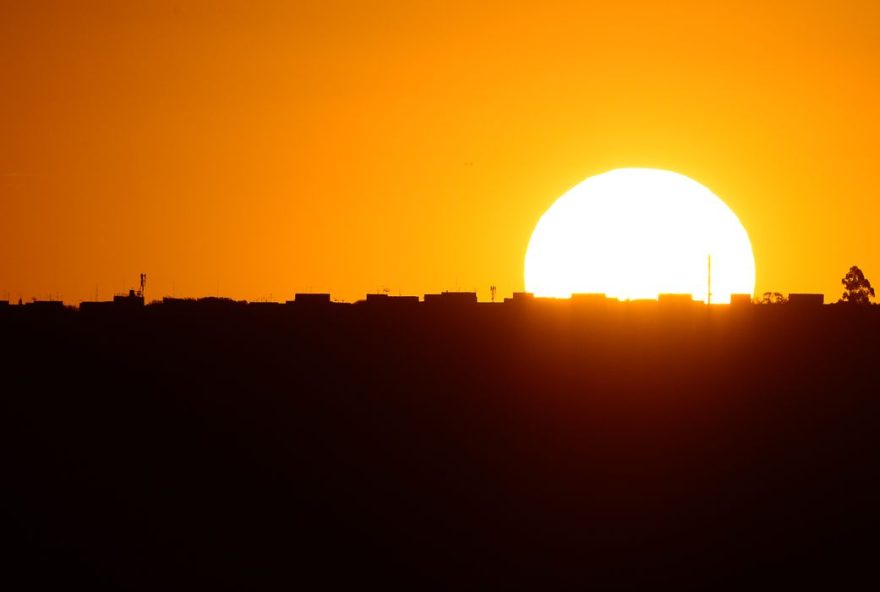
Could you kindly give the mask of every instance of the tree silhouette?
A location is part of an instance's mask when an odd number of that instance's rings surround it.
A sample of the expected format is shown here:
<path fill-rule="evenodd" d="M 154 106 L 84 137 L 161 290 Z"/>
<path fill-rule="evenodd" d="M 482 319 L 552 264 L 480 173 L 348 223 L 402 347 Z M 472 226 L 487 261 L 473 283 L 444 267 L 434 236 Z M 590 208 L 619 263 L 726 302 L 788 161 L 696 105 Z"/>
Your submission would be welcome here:
<path fill-rule="evenodd" d="M 870 282 L 864 275 L 862 271 L 856 266 L 852 266 L 844 277 L 840 282 L 845 286 L 845 290 L 839 302 L 864 305 L 870 304 L 870 300 L 875 296 L 875 292 Z"/>
<path fill-rule="evenodd" d="M 778 292 L 765 292 L 762 296 L 758 301 L 759 304 L 782 304 L 787 301 L 784 295 Z"/>

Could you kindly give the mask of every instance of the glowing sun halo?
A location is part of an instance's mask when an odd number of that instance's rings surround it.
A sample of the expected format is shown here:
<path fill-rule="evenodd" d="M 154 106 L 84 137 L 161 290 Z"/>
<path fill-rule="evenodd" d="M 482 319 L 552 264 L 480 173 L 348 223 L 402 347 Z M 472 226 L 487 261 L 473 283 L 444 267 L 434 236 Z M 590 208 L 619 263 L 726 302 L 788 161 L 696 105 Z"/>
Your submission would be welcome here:
<path fill-rule="evenodd" d="M 656 298 L 663 293 L 692 294 L 695 299 L 706 301 L 709 288 L 709 260 L 711 256 L 711 281 L 712 303 L 727 303 L 733 293 L 753 294 L 755 282 L 754 258 L 747 232 L 732 211 L 706 187 L 683 175 L 663 170 L 630 168 L 615 170 L 586 179 L 559 198 L 540 219 L 531 237 L 525 259 L 525 289 L 538 296 L 567 297 L 574 293 L 601 293 L 620 299 Z"/>

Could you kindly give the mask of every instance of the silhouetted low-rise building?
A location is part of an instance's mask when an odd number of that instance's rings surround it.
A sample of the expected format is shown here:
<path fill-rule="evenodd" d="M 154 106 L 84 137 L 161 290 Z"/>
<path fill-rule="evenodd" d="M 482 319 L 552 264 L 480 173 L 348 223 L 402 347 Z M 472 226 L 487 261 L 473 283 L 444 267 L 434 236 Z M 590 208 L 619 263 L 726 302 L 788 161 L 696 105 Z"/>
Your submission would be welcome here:
<path fill-rule="evenodd" d="M 248 302 L 247 304 L 249 308 L 264 310 L 277 310 L 278 308 L 283 306 L 283 303 L 278 302 L 266 301 L 257 301 L 255 302 Z"/>
<path fill-rule="evenodd" d="M 237 301 L 229 298 L 219 297 L 185 298 L 164 297 L 162 301 L 162 307 L 175 310 L 189 310 L 193 311 L 210 310 L 221 310 L 233 308 L 244 307 L 247 305 L 247 301 Z"/>
<path fill-rule="evenodd" d="M 690 307 L 694 305 L 696 301 L 694 299 L 692 294 L 674 293 L 662 293 L 658 295 L 658 303 L 665 308 L 670 307 Z"/>
<path fill-rule="evenodd" d="M 79 310 L 88 314 L 124 310 L 134 310 L 144 308 L 144 299 L 142 295 L 131 289 L 127 295 L 115 295 L 112 301 L 84 301 L 79 303 Z"/>
<path fill-rule="evenodd" d="M 609 306 L 610 299 L 603 293 L 573 293 L 570 299 L 570 305 L 573 311 L 577 313 L 606 313 Z"/>
<path fill-rule="evenodd" d="M 790 293 L 788 299 L 788 304 L 795 306 L 820 306 L 824 304 L 824 294 L 808 293 Z"/>
<path fill-rule="evenodd" d="M 457 306 L 475 304 L 477 303 L 477 296 L 476 292 L 451 292 L 445 291 L 438 294 L 424 294 L 424 300 L 425 304 L 434 305 L 438 305 Z"/>
<path fill-rule="evenodd" d="M 377 294 L 367 294 L 365 300 L 360 301 L 356 304 L 366 305 L 372 307 L 376 306 L 385 307 L 392 307 L 396 308 L 403 307 L 410 307 L 418 305 L 420 301 L 418 296 L 393 296 L 388 294 L 381 293 Z"/>
<path fill-rule="evenodd" d="M 60 310 L 64 308 L 64 305 L 62 301 L 50 300 L 36 300 L 25 304 L 28 308 L 44 310 Z"/>
<path fill-rule="evenodd" d="M 749 294 L 731 294 L 730 301 L 730 306 L 744 306 L 752 304 L 752 296 Z"/>
<path fill-rule="evenodd" d="M 535 298 L 533 293 L 527 292 L 514 292 L 511 298 L 505 298 L 504 301 L 505 304 L 518 304 L 516 305 L 527 303 L 534 302 Z"/>
<path fill-rule="evenodd" d="M 79 303 L 79 309 L 81 312 L 88 313 L 105 312 L 113 309 L 116 303 L 112 301 L 84 301 Z"/>
<path fill-rule="evenodd" d="M 608 299 L 605 293 L 573 293 L 571 296 L 571 302 L 578 304 L 606 304 Z"/>
<path fill-rule="evenodd" d="M 329 305 L 331 302 L 331 297 L 329 293 L 296 293 L 293 301 L 287 301 L 287 304 L 303 305 L 308 306 L 318 306 Z"/>
<path fill-rule="evenodd" d="M 16 307 L 22 309 L 23 314 L 30 315 L 36 315 L 40 316 L 47 315 L 57 315 L 63 313 L 66 309 L 62 301 L 54 300 L 37 300 L 26 303 L 23 307 Z"/>
<path fill-rule="evenodd" d="M 113 299 L 113 304 L 117 306 L 144 307 L 144 299 L 142 295 L 133 290 L 129 290 L 128 295 L 116 295 Z"/>

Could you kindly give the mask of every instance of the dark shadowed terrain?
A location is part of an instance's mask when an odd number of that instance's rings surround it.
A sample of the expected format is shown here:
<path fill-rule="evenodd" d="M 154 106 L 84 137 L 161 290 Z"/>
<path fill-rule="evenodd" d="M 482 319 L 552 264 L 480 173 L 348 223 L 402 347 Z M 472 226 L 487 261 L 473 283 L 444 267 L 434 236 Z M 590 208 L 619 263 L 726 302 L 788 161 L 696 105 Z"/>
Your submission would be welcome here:
<path fill-rule="evenodd" d="M 302 589 L 404 585 L 411 589 L 619 589 L 656 586 L 790 588 L 805 584 L 839 586 L 877 579 L 880 429 L 880 309 L 852 306 L 661 307 L 657 305 L 581 306 L 539 303 L 455 306 L 258 306 L 215 301 L 96 312 L 10 307 L 0 310 L 4 564 L 5 589 L 35 589 L 60 584 L 125 590 Z"/>

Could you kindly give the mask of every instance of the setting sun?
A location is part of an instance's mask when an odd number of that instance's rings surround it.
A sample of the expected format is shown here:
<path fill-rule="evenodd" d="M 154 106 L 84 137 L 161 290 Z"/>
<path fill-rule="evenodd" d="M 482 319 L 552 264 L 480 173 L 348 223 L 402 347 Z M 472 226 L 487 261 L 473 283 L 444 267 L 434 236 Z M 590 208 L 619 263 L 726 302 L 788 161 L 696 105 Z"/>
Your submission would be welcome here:
<path fill-rule="evenodd" d="M 736 216 L 723 201 L 702 185 L 683 175 L 663 170 L 630 168 L 615 170 L 589 178 L 567 192 L 541 217 L 531 237 L 525 259 L 525 288 L 538 296 L 567 297 L 574 293 L 602 293 L 618 299 L 656 298 L 663 293 L 691 294 L 697 300 L 707 301 L 710 288 L 712 303 L 728 303 L 733 293 L 753 294 L 755 284 L 755 266 L 751 245 L 746 231 Z"/>

